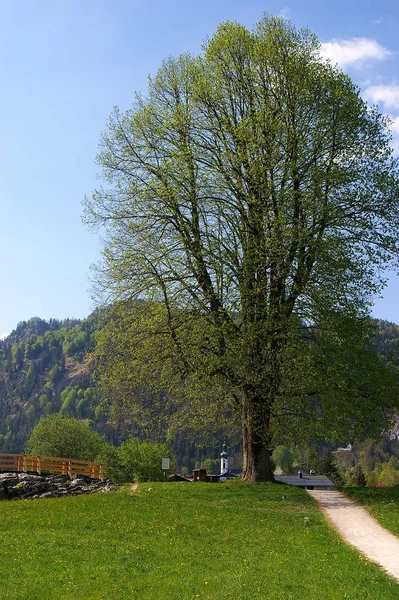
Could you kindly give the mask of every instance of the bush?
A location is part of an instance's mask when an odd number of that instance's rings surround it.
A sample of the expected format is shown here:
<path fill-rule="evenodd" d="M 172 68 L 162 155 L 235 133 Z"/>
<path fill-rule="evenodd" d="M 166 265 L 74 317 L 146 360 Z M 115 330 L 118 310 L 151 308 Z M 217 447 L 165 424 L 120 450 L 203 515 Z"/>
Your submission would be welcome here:
<path fill-rule="evenodd" d="M 74 418 L 68 418 L 58 414 L 53 414 L 42 417 L 34 428 L 30 437 L 27 442 L 27 451 L 32 454 L 59 457 L 80 460 L 95 460 L 100 454 L 104 447 L 105 443 L 104 438 L 99 434 L 91 429 L 87 420 L 82 421 Z"/>
<path fill-rule="evenodd" d="M 378 483 L 386 487 L 391 487 L 399 484 L 399 470 L 395 469 L 390 460 L 389 462 L 383 464 L 382 469 L 378 477 Z"/>
<path fill-rule="evenodd" d="M 123 464 L 119 455 L 119 448 L 118 448 L 111 444 L 105 444 L 99 457 L 99 461 L 104 464 L 104 468 L 107 478 L 111 479 L 115 483 L 123 483 L 129 480 L 128 474 L 124 465 Z"/>
<path fill-rule="evenodd" d="M 132 438 L 116 448 L 111 445 L 106 445 L 100 458 L 104 463 L 105 468 L 107 475 L 116 483 L 120 483 L 136 481 L 162 481 L 165 476 L 162 467 L 162 459 L 167 457 L 171 458 L 169 449 L 165 444 L 145 442 Z M 173 471 L 174 465 L 171 459 L 171 467 L 169 472 Z"/>

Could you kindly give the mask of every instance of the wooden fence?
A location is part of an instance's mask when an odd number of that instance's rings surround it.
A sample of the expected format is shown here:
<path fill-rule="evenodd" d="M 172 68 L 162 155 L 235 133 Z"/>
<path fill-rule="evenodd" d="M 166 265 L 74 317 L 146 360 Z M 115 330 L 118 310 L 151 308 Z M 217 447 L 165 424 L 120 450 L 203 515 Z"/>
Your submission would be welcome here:
<path fill-rule="evenodd" d="M 24 454 L 8 454 L 0 453 L 0 470 L 10 470 L 24 472 L 35 472 L 39 474 L 43 472 L 58 473 L 68 475 L 71 477 L 75 474 L 84 475 L 94 478 L 104 480 L 104 469 L 102 463 L 95 462 L 53 457 Z"/>

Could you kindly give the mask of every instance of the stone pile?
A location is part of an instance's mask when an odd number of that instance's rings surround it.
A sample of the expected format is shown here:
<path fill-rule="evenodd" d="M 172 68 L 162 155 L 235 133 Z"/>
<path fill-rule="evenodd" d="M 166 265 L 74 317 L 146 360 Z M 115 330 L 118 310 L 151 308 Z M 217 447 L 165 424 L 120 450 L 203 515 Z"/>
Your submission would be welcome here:
<path fill-rule="evenodd" d="M 52 498 L 70 496 L 93 493 L 100 491 L 106 492 L 118 489 L 110 480 L 102 481 L 85 476 L 77 475 L 71 476 L 59 474 L 37 475 L 28 473 L 8 472 L 6 473 L 0 473 L 0 500 L 13 499 L 27 499 Z"/>

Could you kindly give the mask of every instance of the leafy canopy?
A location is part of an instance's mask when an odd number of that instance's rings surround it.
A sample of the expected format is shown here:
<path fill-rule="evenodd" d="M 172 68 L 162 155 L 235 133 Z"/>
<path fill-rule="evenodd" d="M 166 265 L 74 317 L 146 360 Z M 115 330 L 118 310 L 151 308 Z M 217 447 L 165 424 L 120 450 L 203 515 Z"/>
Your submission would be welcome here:
<path fill-rule="evenodd" d="M 313 428 L 338 434 L 375 423 L 380 429 L 394 404 L 390 375 L 366 347 L 371 331 L 368 315 L 373 295 L 382 289 L 384 268 L 398 266 L 398 165 L 391 152 L 388 122 L 376 109 L 368 107 L 347 75 L 320 58 L 318 40 L 307 30 L 298 30 L 282 19 L 265 16 L 251 32 L 237 23 L 225 22 L 205 44 L 199 57 L 186 55 L 165 60 L 154 78 L 150 79 L 147 97 L 137 95 L 133 108 L 122 115 L 116 108 L 103 135 L 98 158 L 106 184 L 86 200 L 86 221 L 104 230 L 105 246 L 98 281 L 105 299 L 120 300 L 123 314 L 132 299 L 144 300 L 141 313 L 134 308 L 128 322 L 135 339 L 124 372 L 141 374 L 146 385 L 162 381 L 171 390 L 198 401 L 204 393 L 208 407 L 217 397 L 230 405 L 243 426 L 244 470 L 251 479 L 270 476 L 273 439 L 288 429 Z M 117 345 L 120 339 L 112 328 L 108 341 Z M 388 389 L 384 398 L 381 383 Z"/>
<path fill-rule="evenodd" d="M 87 420 L 83 421 L 70 417 L 65 417 L 58 414 L 53 414 L 42 417 L 35 426 L 27 442 L 27 450 L 30 454 L 67 458 L 78 460 L 95 460 L 100 453 L 105 443 L 103 437 L 91 429 Z"/>

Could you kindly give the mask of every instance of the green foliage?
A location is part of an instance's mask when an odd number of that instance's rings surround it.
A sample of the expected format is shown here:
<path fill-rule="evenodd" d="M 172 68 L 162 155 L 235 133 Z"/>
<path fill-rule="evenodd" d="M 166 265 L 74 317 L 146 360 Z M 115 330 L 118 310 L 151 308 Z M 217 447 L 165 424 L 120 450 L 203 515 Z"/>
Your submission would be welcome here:
<path fill-rule="evenodd" d="M 205 468 L 208 474 L 213 472 L 213 463 L 212 459 L 208 459 L 210 458 L 206 459 L 205 460 L 203 464 L 203 468 Z"/>
<path fill-rule="evenodd" d="M 171 436 L 173 431 L 191 430 L 196 437 L 213 435 L 215 439 L 236 433 L 238 422 L 232 419 L 232 407 L 229 386 L 219 377 L 204 377 L 214 363 L 214 356 L 205 350 L 215 343 L 206 329 L 206 320 L 194 315 L 190 316 L 175 310 L 170 315 L 160 303 L 128 302 L 116 304 L 109 309 L 107 324 L 98 334 L 96 349 L 97 372 L 103 397 L 109 400 L 108 409 L 115 418 L 134 420 L 149 437 Z M 171 318 L 178 327 L 179 345 L 184 343 L 184 358 L 172 339 L 159 332 L 167 327 Z M 196 377 L 202 371 L 203 378 Z M 185 363 L 190 365 L 186 370 Z"/>
<path fill-rule="evenodd" d="M 378 352 L 390 365 L 397 369 L 399 365 L 399 326 L 393 323 L 383 320 L 377 320 L 376 323 L 378 327 L 378 334 L 374 337 L 373 341 Z"/>
<path fill-rule="evenodd" d="M 390 440 L 388 436 L 384 436 L 378 440 L 369 439 L 355 442 L 355 446 L 354 451 L 349 453 L 345 452 L 336 454 L 341 472 L 345 474 L 345 477 L 348 483 L 355 483 L 356 475 L 358 471 L 361 482 L 364 476 L 368 486 L 393 486 L 399 484 L 399 442 L 394 439 Z M 362 485 L 359 481 L 356 485 Z"/>
<path fill-rule="evenodd" d="M 49 372 L 48 376 L 52 384 L 57 383 L 61 377 L 63 372 L 62 364 L 57 362 L 54 366 Z"/>
<path fill-rule="evenodd" d="M 358 463 L 355 468 L 353 474 L 353 482 L 356 486 L 360 487 L 364 487 L 367 485 L 367 481 L 361 465 L 362 464 Z"/>
<path fill-rule="evenodd" d="M 307 461 L 308 471 L 313 470 L 318 474 L 320 473 L 321 469 L 320 458 L 316 448 L 312 447 L 314 448 L 309 449 Z"/>
<path fill-rule="evenodd" d="M 41 416 L 59 413 L 65 416 L 91 420 L 94 427 L 110 441 L 119 445 L 128 435 L 151 440 L 167 440 L 176 458 L 176 467 L 179 471 L 183 465 L 191 472 L 196 462 L 203 466 L 205 459 L 213 459 L 212 471 L 219 472 L 220 441 L 227 438 L 230 463 L 233 468 L 241 467 L 241 447 L 238 441 L 237 425 L 225 411 L 226 405 L 221 387 L 220 399 L 211 400 L 210 389 L 203 396 L 200 385 L 193 388 L 188 405 L 184 403 L 184 394 L 178 393 L 178 402 L 174 402 L 161 391 L 157 396 L 149 390 L 145 393 L 138 385 L 138 378 L 126 371 L 123 406 L 118 420 L 116 406 L 112 406 L 111 415 L 101 398 L 102 391 L 94 388 L 89 359 L 76 354 L 67 357 L 62 351 L 68 327 L 76 332 L 69 337 L 69 341 L 80 331 L 90 334 L 88 349 L 92 348 L 101 325 L 95 315 L 83 321 L 61 322 L 34 320 L 19 325 L 11 337 L 12 341 L 0 341 L 0 373 L 3 384 L 0 388 L 0 452 L 23 452 L 29 435 Z M 385 441 L 380 443 L 366 442 L 358 443 L 359 457 L 369 485 L 388 485 L 387 472 L 379 479 L 384 463 L 388 462 L 392 453 L 399 455 L 394 443 Z M 118 329 L 107 328 L 107 346 L 111 355 L 113 350 L 118 359 L 115 363 L 113 377 L 117 382 L 119 364 L 124 354 L 129 358 L 129 336 L 134 339 L 135 331 L 124 317 L 120 324 L 120 330 L 126 325 L 126 335 L 122 345 Z M 382 340 L 377 336 L 374 342 L 382 355 L 389 354 L 390 339 L 395 339 L 395 325 L 386 329 L 383 321 L 380 325 Z M 65 372 L 55 384 L 50 381 L 48 374 L 56 363 L 65 364 Z M 142 410 L 130 410 L 131 398 L 136 389 L 142 401 Z M 298 448 L 290 445 L 295 465 L 307 462 L 298 453 Z M 25 358 L 26 343 L 31 348 L 40 348 L 33 359 Z M 117 395 L 117 385 L 109 396 L 114 400 Z M 345 466 L 350 480 L 350 464 Z M 115 426 L 111 426 L 109 418 L 115 419 Z M 147 375 L 157 380 L 154 372 Z"/>
<path fill-rule="evenodd" d="M 69 355 L 73 355 L 77 353 L 84 353 L 86 346 L 89 341 L 89 334 L 85 331 L 84 331 L 80 325 L 76 325 L 73 329 L 69 329 L 66 333 L 63 340 L 62 347 L 64 354 Z"/>
<path fill-rule="evenodd" d="M 273 437 L 286 435 L 321 438 L 383 430 L 397 404 L 397 375 L 385 367 L 367 343 L 372 332 L 368 315 L 372 298 L 383 286 L 383 269 L 398 263 L 398 163 L 392 156 L 388 121 L 365 103 L 347 75 L 320 58 L 318 40 L 306 29 L 299 30 L 283 19 L 265 16 L 251 32 L 237 23 L 225 22 L 205 43 L 201 57 L 182 56 L 166 60 L 149 84 L 148 96 L 137 96 L 133 108 L 122 115 L 116 108 L 103 135 L 99 158 L 106 184 L 86 201 L 86 222 L 105 231 L 106 244 L 99 273 L 99 285 L 120 302 L 113 326 L 102 348 L 110 396 L 125 408 L 138 413 L 148 404 L 148 387 L 156 397 L 157 411 L 160 390 L 170 392 L 168 410 L 186 420 L 190 406 L 192 422 L 213 424 L 224 406 L 240 420 L 243 436 L 244 472 L 250 480 L 271 478 Z M 142 311 L 130 305 L 131 297 L 142 299 Z"/>
<path fill-rule="evenodd" d="M 99 401 L 99 396 L 97 391 L 91 387 L 84 389 L 76 385 L 66 387 L 60 394 L 61 405 L 60 408 L 60 413 L 66 416 L 74 416 L 78 418 L 84 418 L 88 416 L 95 416 L 95 410 Z"/>
<path fill-rule="evenodd" d="M 399 469 L 392 464 L 391 460 L 382 465 L 380 472 L 378 474 L 378 483 L 382 485 L 387 487 L 391 487 L 399 484 Z"/>
<path fill-rule="evenodd" d="M 237 462 L 240 450 L 236 439 L 232 442 L 226 429 L 217 431 L 216 442 L 209 431 L 204 436 L 204 428 L 197 427 L 203 414 L 199 415 L 188 432 L 180 427 L 176 430 L 166 424 L 172 414 L 170 402 L 163 391 L 158 396 L 138 390 L 143 400 L 142 410 L 134 414 L 121 411 L 120 417 L 117 421 L 117 411 L 110 412 L 102 396 L 102 390 L 97 387 L 92 372 L 94 363 L 91 353 L 95 345 L 97 335 L 107 318 L 106 312 L 101 317 L 97 312 L 83 321 L 71 320 L 62 321 L 34 319 L 20 324 L 6 341 L 0 341 L 0 375 L 2 383 L 0 387 L 0 452 L 24 452 L 28 438 L 41 416 L 59 413 L 63 416 L 90 420 L 93 427 L 109 441 L 117 445 L 130 436 L 137 436 L 142 439 L 164 441 L 169 435 L 170 445 L 178 458 L 179 466 L 185 464 L 191 472 L 196 460 L 202 460 L 221 451 L 217 439 L 227 439 L 232 448 L 232 455 Z M 31 349 L 34 345 L 37 349 L 34 358 L 25 358 L 26 346 L 30 346 L 28 355 L 33 356 Z M 126 390 L 128 395 L 135 391 L 130 377 Z M 87 340 L 85 348 L 88 354 L 81 351 L 83 336 Z M 115 350 L 124 350 L 115 345 Z M 66 351 L 74 352 L 68 355 Z"/>
<path fill-rule="evenodd" d="M 147 442 L 141 441 L 135 438 L 131 438 L 119 446 L 118 448 L 106 447 L 103 457 L 107 474 L 117 483 L 137 481 L 163 481 L 166 475 L 162 469 L 162 458 L 170 458 L 170 469 L 168 473 L 172 472 L 174 468 L 174 461 L 171 456 L 171 452 L 165 444 Z"/>
<path fill-rule="evenodd" d="M 48 322 L 37 318 L 19 324 L 5 341 L 0 341 L 0 376 L 2 383 L 0 387 L 0 452 L 22 452 L 33 427 L 43 415 L 56 413 L 60 411 L 63 415 L 76 417 L 80 419 L 95 419 L 95 410 L 100 400 L 92 376 L 92 361 L 89 352 L 94 349 L 96 333 L 100 327 L 100 313 L 97 311 L 82 321 L 68 319 L 61 321 L 52 319 Z M 98 416 L 95 426 L 112 440 L 117 441 L 117 435 L 114 429 L 105 423 L 104 414 Z"/>
<path fill-rule="evenodd" d="M 74 418 L 67 418 L 56 414 L 42 417 L 33 429 L 32 433 L 27 442 L 27 451 L 32 454 L 60 457 L 81 460 L 94 460 L 98 457 L 102 450 L 104 445 L 104 439 L 96 432 L 91 429 L 88 421 L 80 421 Z"/>
<path fill-rule="evenodd" d="M 108 443 L 104 445 L 98 458 L 98 460 L 104 464 L 105 470 L 108 478 L 109 478 L 115 483 L 123 483 L 127 481 L 124 466 L 119 455 L 118 448 L 111 444 Z"/>
<path fill-rule="evenodd" d="M 272 456 L 274 461 L 276 465 L 282 469 L 283 473 L 289 474 L 292 472 L 293 464 L 293 456 L 289 448 L 284 445 L 279 445 L 274 451 Z"/>
<path fill-rule="evenodd" d="M 339 489 L 343 486 L 343 482 L 337 463 L 331 450 L 328 450 L 321 462 L 321 473 L 327 476 L 334 485 L 336 487 Z"/>
<path fill-rule="evenodd" d="M 220 459 L 214 459 L 207 457 L 202 463 L 202 467 L 210 474 L 219 474 L 220 472 Z M 182 470 L 181 473 L 183 474 Z"/>

